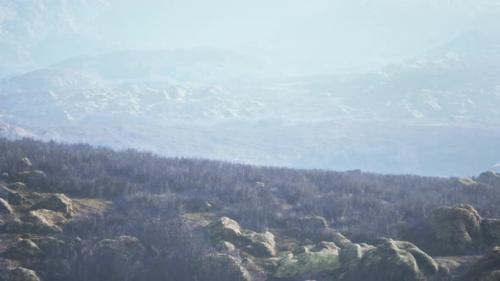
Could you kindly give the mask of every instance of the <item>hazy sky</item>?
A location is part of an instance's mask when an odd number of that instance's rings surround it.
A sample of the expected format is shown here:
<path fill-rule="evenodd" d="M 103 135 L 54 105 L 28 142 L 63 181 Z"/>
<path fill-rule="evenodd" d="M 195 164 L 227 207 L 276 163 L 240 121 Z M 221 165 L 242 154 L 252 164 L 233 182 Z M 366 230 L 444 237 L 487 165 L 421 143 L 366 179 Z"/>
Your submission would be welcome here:
<path fill-rule="evenodd" d="M 30 46 L 29 50 L 37 54 L 37 61 L 53 61 L 63 57 L 99 50 L 126 49 L 148 49 L 199 47 L 210 47 L 230 49 L 248 53 L 264 54 L 270 57 L 294 62 L 299 66 L 323 69 L 348 68 L 384 64 L 390 61 L 412 56 L 449 40 L 467 30 L 496 28 L 500 26 L 500 0 L 289 0 L 254 0 L 250 1 L 234 0 L 85 0 L 0 0 L 0 46 L 18 36 L 22 44 Z M 26 38 L 33 39 L 29 43 Z"/>

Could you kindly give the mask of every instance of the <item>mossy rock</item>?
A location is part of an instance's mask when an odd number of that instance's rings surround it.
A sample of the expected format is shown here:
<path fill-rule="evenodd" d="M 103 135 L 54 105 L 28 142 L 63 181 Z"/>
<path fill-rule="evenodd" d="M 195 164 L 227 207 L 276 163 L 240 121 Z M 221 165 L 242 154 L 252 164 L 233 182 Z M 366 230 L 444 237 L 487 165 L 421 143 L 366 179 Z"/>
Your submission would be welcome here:
<path fill-rule="evenodd" d="M 429 276 L 435 275 L 438 271 L 438 264 L 428 255 L 411 243 L 402 241 L 396 241 L 388 239 L 384 242 L 373 249 L 366 252 L 357 266 L 347 273 L 343 280 L 356 281 L 361 280 L 384 281 L 418 281 L 427 280 Z"/>
<path fill-rule="evenodd" d="M 69 217 L 73 216 L 74 210 L 72 200 L 64 194 L 50 194 L 49 196 L 38 203 L 31 209 L 35 210 L 40 209 L 45 209 L 60 212 Z"/>
<path fill-rule="evenodd" d="M 294 255 L 293 253 L 289 252 L 282 255 L 277 262 L 277 267 L 273 277 L 280 278 L 298 278 L 306 274 L 320 273 L 325 272 L 333 272 L 337 270 L 341 267 L 339 256 L 339 249 L 335 244 L 330 242 L 331 243 L 322 243 L 317 246 L 310 246 L 304 247 L 302 253 Z"/>
<path fill-rule="evenodd" d="M 267 231 L 263 233 L 260 233 L 249 230 L 242 229 L 237 221 L 226 217 L 223 217 L 211 223 L 208 227 L 209 233 L 216 244 L 222 241 L 226 241 L 230 242 L 240 249 L 256 257 L 272 257 L 276 255 L 276 246 L 275 237 L 271 232 Z"/>

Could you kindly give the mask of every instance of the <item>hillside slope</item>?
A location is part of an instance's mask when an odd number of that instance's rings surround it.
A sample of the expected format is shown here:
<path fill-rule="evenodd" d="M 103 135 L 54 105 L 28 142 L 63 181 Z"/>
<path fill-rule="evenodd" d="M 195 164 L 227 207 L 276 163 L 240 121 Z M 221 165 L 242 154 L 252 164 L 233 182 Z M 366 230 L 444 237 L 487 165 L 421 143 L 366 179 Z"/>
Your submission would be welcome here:
<path fill-rule="evenodd" d="M 484 173 L 475 178 L 438 178 L 403 175 L 380 175 L 354 171 L 346 172 L 314 171 L 258 167 L 205 160 L 169 159 L 130 150 L 120 152 L 83 145 L 65 145 L 27 140 L 14 141 L 0 140 L 0 170 L 2 174 L 0 199 L 0 274 L 1 280 L 107 280 L 232 280 L 364 280 L 368 275 L 373 280 L 461 280 L 469 276 L 476 276 L 474 280 L 488 280 L 499 269 L 486 263 L 499 258 L 495 250 L 480 260 L 480 256 L 500 241 L 500 220 L 500 208 L 497 203 L 500 197 L 500 175 L 492 172 Z"/>

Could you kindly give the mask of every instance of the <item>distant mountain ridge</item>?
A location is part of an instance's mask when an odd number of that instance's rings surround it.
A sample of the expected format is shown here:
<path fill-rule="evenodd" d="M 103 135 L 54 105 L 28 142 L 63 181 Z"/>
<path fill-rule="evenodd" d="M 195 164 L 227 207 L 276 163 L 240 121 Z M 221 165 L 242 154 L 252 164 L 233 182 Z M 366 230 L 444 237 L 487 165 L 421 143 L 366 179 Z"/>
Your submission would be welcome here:
<path fill-rule="evenodd" d="M 383 68 L 380 72 L 344 77 L 318 77 L 266 78 L 257 74 L 260 62 L 244 55 L 212 49 L 196 49 L 176 51 L 127 51 L 94 56 L 73 58 L 46 68 L 3 79 L 0 85 L 0 113 L 4 121 L 24 128 L 43 138 L 74 142 L 86 142 L 120 148 L 134 147 L 172 156 L 202 157 L 267 165 L 280 165 L 304 168 L 362 169 L 380 172 L 417 173 L 436 175 L 475 174 L 490 167 L 500 159 L 500 152 L 493 147 L 499 139 L 500 113 L 500 66 L 500 52 L 495 51 L 500 40 L 488 35 L 472 33 L 463 36 L 419 58 Z"/>

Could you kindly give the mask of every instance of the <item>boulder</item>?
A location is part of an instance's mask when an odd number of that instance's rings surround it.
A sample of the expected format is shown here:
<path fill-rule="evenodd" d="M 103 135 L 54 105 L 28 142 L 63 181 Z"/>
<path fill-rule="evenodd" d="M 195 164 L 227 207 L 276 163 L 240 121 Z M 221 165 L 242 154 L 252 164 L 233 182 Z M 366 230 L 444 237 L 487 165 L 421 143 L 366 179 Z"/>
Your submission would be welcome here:
<path fill-rule="evenodd" d="M 480 241 L 481 235 L 481 218 L 479 214 L 472 206 L 465 204 L 461 204 L 454 207 L 445 207 L 435 210 L 431 216 L 430 223 L 435 240 L 435 246 L 440 254 L 445 255 L 458 255 L 465 254 L 475 248 Z"/>
<path fill-rule="evenodd" d="M 227 217 L 222 217 L 214 222 L 209 226 L 212 237 L 217 240 L 225 240 L 229 241 L 236 240 L 242 235 L 242 231 L 238 222 Z"/>
<path fill-rule="evenodd" d="M 36 273 L 32 270 L 27 269 L 22 267 L 16 267 L 18 268 L 4 270 L 3 272 L 0 272 L 0 280 L 11 281 L 40 281 L 40 279 Z"/>
<path fill-rule="evenodd" d="M 272 257 L 276 255 L 276 249 L 275 236 L 271 232 L 267 231 L 263 233 L 257 233 L 252 231 L 244 230 L 242 235 L 238 241 L 239 248 L 257 257 Z"/>
<path fill-rule="evenodd" d="M 341 263 L 344 270 L 349 271 L 355 268 L 359 263 L 363 257 L 365 253 L 375 248 L 374 246 L 366 244 L 359 244 L 351 243 L 343 248 L 340 252 L 339 258 Z"/>
<path fill-rule="evenodd" d="M 40 209 L 38 210 L 30 211 L 28 215 L 24 217 L 24 222 L 23 227 L 25 232 L 32 233 L 46 234 L 51 233 L 57 233 L 62 231 L 58 225 L 66 222 L 65 217 L 60 213 L 50 210 Z"/>
<path fill-rule="evenodd" d="M 199 280 L 210 281 L 219 281 L 223 280 L 240 281 L 252 281 L 252 278 L 248 270 L 244 267 L 239 259 L 230 255 L 224 254 L 214 254 L 206 257 L 202 260 L 201 265 L 199 269 Z"/>
<path fill-rule="evenodd" d="M 142 269 L 145 252 L 145 249 L 139 239 L 129 236 L 120 236 L 115 238 L 101 240 L 92 247 L 86 250 L 83 259 L 83 264 L 81 275 L 86 277 L 89 274 L 97 280 L 136 280 L 137 276 Z M 85 281 L 90 278 L 84 278 Z"/>
<path fill-rule="evenodd" d="M 279 259 L 277 263 L 277 267 L 274 274 L 274 277 L 279 278 L 299 278 L 305 275 L 310 275 L 312 274 L 333 272 L 341 267 L 339 256 L 339 249 L 333 242 L 323 242 L 316 246 L 306 246 L 298 253 L 294 254 L 290 252 L 283 254 Z"/>
<path fill-rule="evenodd" d="M 357 266 L 343 277 L 343 280 L 356 281 L 360 280 L 383 281 L 418 281 L 427 280 L 429 276 L 435 275 L 438 271 L 438 266 L 434 259 L 422 251 L 417 247 L 411 243 L 402 241 L 387 240 L 373 249 L 366 252 Z"/>
<path fill-rule="evenodd" d="M 63 194 L 50 194 L 49 196 L 38 203 L 31 209 L 35 210 L 40 209 L 45 209 L 60 212 L 66 215 L 67 216 L 71 217 L 74 211 L 72 200 L 70 198 Z"/>
<path fill-rule="evenodd" d="M 14 211 L 13 210 L 11 206 L 7 201 L 2 198 L 0 198 L 0 214 L 13 214 Z"/>
<path fill-rule="evenodd" d="M 47 176 L 44 171 L 38 170 L 34 170 L 32 171 L 26 171 L 19 173 L 20 180 L 21 178 L 23 182 L 24 182 L 31 188 L 38 187 L 42 187 L 46 185 L 47 183 Z"/>
<path fill-rule="evenodd" d="M 457 281 L 472 281 L 470 280 L 479 281 L 496 281 L 500 280 L 500 247 L 495 247 L 475 263 L 471 266 L 469 270 L 457 279 Z"/>
<path fill-rule="evenodd" d="M 8 258 L 14 259 L 18 259 L 23 260 L 27 258 L 36 257 L 41 256 L 43 252 L 42 251 L 38 246 L 37 244 L 32 241 L 28 239 L 20 239 L 20 240 L 6 250 L 6 252 L 2 255 Z"/>
<path fill-rule="evenodd" d="M 220 241 L 226 241 L 230 242 L 240 249 L 248 253 L 257 257 L 271 257 L 276 255 L 276 244 L 274 235 L 270 232 L 259 233 L 241 228 L 238 222 L 226 217 L 222 217 L 209 225 L 209 232 L 216 243 L 220 243 Z"/>
<path fill-rule="evenodd" d="M 30 168 L 32 165 L 33 167 L 33 165 L 30 159 L 26 157 L 25 157 L 23 158 L 22 158 L 20 162 L 21 162 L 22 166 L 25 166 L 22 168 Z"/>

